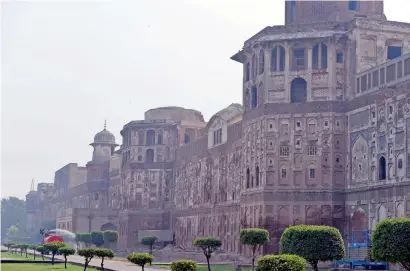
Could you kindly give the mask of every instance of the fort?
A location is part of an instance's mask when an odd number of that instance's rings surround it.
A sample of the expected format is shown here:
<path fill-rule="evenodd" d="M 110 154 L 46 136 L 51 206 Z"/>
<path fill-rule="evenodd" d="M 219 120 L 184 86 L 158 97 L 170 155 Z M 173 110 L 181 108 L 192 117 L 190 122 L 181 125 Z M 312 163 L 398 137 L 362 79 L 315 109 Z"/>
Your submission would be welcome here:
<path fill-rule="evenodd" d="M 239 244 L 239 229 L 249 227 L 262 227 L 270 231 L 271 241 L 262 248 L 265 253 L 277 251 L 280 234 L 290 224 L 325 224 L 337 227 L 345 237 L 351 229 L 372 229 L 378 221 L 391 217 L 410 216 L 410 24 L 386 20 L 383 9 L 383 1 L 286 1 L 286 25 L 266 27 L 245 42 L 241 50 L 232 56 L 232 60 L 243 66 L 243 104 L 232 104 L 215 113 L 207 123 L 199 111 L 177 107 L 164 107 L 148 110 L 143 119 L 125 124 L 121 132 L 122 142 L 121 146 L 106 127 L 94 136 L 92 159 L 83 167 L 72 162 L 55 172 L 55 183 L 41 183 L 27 194 L 28 229 L 34 236 L 47 221 L 55 221 L 58 228 L 76 232 L 111 229 L 119 231 L 118 250 L 134 252 L 142 236 L 154 234 L 161 240 L 172 242 L 188 251 L 193 250 L 193 239 L 202 236 L 213 236 L 222 240 L 223 251 L 232 255 L 246 255 L 247 251 Z"/>

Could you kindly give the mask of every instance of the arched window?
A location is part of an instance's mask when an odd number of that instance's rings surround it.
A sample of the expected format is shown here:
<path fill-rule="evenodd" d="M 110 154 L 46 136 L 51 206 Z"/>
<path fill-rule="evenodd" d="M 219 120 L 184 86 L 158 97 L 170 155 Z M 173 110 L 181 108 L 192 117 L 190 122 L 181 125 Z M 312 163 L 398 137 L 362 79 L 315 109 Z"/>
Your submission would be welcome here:
<path fill-rule="evenodd" d="M 312 69 L 326 69 L 327 67 L 327 46 L 323 43 L 319 43 L 321 44 L 317 44 L 313 47 L 312 54 Z"/>
<path fill-rule="evenodd" d="M 256 176 L 256 186 L 259 186 L 259 174 L 260 176 L 259 170 L 259 166 L 256 166 L 255 174 Z"/>
<path fill-rule="evenodd" d="M 163 145 L 163 134 L 162 130 L 160 130 L 157 135 L 157 144 L 161 145 L 162 143 Z"/>
<path fill-rule="evenodd" d="M 385 180 L 386 178 L 386 160 L 384 156 L 381 156 L 379 159 L 379 180 Z"/>
<path fill-rule="evenodd" d="M 146 134 L 146 145 L 155 145 L 155 131 L 153 130 L 148 130 Z"/>
<path fill-rule="evenodd" d="M 359 10 L 359 1 L 357 0 L 349 0 L 348 5 L 348 9 L 351 10 Z"/>
<path fill-rule="evenodd" d="M 277 46 L 276 46 L 272 49 L 271 58 L 271 71 L 275 72 L 279 72 L 284 71 L 285 67 L 285 49 L 283 46 L 279 45 Z"/>
<path fill-rule="evenodd" d="M 184 143 L 186 144 L 190 142 L 190 136 L 189 135 L 185 133 L 184 136 Z"/>
<path fill-rule="evenodd" d="M 138 144 L 140 145 L 144 145 L 145 138 L 144 134 L 145 135 L 143 131 L 139 131 L 138 134 Z"/>
<path fill-rule="evenodd" d="M 255 78 L 257 74 L 257 59 L 255 53 L 252 58 L 252 78 Z"/>
<path fill-rule="evenodd" d="M 258 93 L 256 85 L 255 87 L 252 87 L 251 94 L 251 108 L 253 108 L 257 107 L 258 103 Z"/>
<path fill-rule="evenodd" d="M 398 161 L 398 168 L 401 169 L 403 168 L 403 160 L 400 158 Z"/>
<path fill-rule="evenodd" d="M 291 83 L 290 95 L 291 103 L 301 103 L 306 102 L 307 98 L 307 83 L 303 78 L 297 77 L 299 78 L 295 78 Z"/>
<path fill-rule="evenodd" d="M 247 168 L 246 173 L 246 188 L 250 188 L 250 172 L 249 168 Z"/>
<path fill-rule="evenodd" d="M 262 74 L 264 71 L 265 60 L 264 56 L 264 52 L 261 48 L 259 55 L 259 74 Z"/>
<path fill-rule="evenodd" d="M 146 154 L 145 161 L 148 163 L 150 163 L 154 162 L 154 150 L 152 149 L 148 149 L 146 150 Z"/>

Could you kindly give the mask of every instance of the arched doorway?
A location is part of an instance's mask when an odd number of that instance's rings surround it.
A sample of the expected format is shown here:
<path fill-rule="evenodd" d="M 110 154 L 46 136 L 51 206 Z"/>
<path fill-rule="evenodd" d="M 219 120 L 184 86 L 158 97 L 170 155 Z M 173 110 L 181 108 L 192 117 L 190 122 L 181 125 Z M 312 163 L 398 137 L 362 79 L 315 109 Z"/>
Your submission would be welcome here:
<path fill-rule="evenodd" d="M 100 229 L 101 229 L 101 231 L 111 230 L 113 231 L 117 231 L 117 226 L 112 223 L 108 222 L 108 223 L 103 224 Z"/>
<path fill-rule="evenodd" d="M 147 149 L 146 152 L 146 156 L 145 160 L 147 163 L 151 163 L 154 162 L 154 150 L 152 149 Z"/>
<path fill-rule="evenodd" d="M 146 145 L 155 145 L 155 131 L 153 130 L 148 130 L 146 134 Z"/>
<path fill-rule="evenodd" d="M 357 242 L 364 242 L 366 236 L 364 231 L 368 230 L 368 222 L 369 224 L 368 218 L 364 210 L 360 208 L 353 214 L 351 220 L 352 238 Z"/>
<path fill-rule="evenodd" d="M 299 77 L 292 80 L 291 84 L 290 93 L 290 99 L 291 103 L 302 103 L 306 102 L 307 98 L 307 83 L 303 78 Z"/>

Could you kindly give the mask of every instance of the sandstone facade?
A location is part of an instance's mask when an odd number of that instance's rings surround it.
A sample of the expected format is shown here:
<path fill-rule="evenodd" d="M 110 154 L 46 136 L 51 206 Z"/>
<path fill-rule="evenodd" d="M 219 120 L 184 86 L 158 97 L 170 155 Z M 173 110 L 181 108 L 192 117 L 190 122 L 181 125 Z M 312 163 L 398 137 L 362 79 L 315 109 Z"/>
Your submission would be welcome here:
<path fill-rule="evenodd" d="M 286 5 L 286 25 L 267 27 L 246 41 L 242 49 L 231 58 L 243 65 L 243 104 L 233 104 L 218 112 L 206 123 L 199 111 L 173 107 L 158 108 L 147 111 L 144 120 L 127 123 L 121 132 L 123 143 L 118 151 L 114 153 L 115 140 L 106 145 L 94 144 L 95 152 L 109 154 L 107 159 L 97 160 L 87 165 L 87 181 L 68 188 L 58 196 L 58 178 L 46 204 L 41 204 L 40 191 L 28 193 L 27 200 L 37 198 L 38 205 L 30 210 L 31 214 L 39 213 L 50 204 L 58 222 L 63 221 L 75 231 L 86 231 L 107 227 L 120 230 L 119 248 L 133 250 L 142 235 L 148 232 L 156 233 L 188 250 L 193 248 L 193 240 L 200 236 L 216 236 L 223 241 L 223 250 L 231 254 L 247 254 L 239 242 L 239 229 L 246 227 L 263 227 L 271 232 L 271 242 L 263 248 L 265 252 L 277 251 L 279 236 L 286 226 L 301 223 L 334 225 L 345 235 L 352 229 L 372 229 L 376 222 L 389 217 L 410 215 L 410 24 L 388 21 L 383 15 L 383 1 L 288 1 Z M 58 212 L 65 212 L 70 215 L 63 216 Z"/>

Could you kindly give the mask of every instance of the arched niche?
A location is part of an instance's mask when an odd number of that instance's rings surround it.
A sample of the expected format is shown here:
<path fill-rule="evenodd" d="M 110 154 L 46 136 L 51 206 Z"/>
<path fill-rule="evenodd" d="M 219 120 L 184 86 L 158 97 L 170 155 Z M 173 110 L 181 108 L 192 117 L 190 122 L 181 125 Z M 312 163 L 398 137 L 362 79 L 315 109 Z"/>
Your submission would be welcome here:
<path fill-rule="evenodd" d="M 117 231 L 117 226 L 112 223 L 108 222 L 108 223 L 103 224 L 100 229 L 102 231 L 110 230 L 115 231 Z"/>
<path fill-rule="evenodd" d="M 307 82 L 303 78 L 299 77 L 292 80 L 290 90 L 290 99 L 291 103 L 303 103 L 307 101 Z"/>

